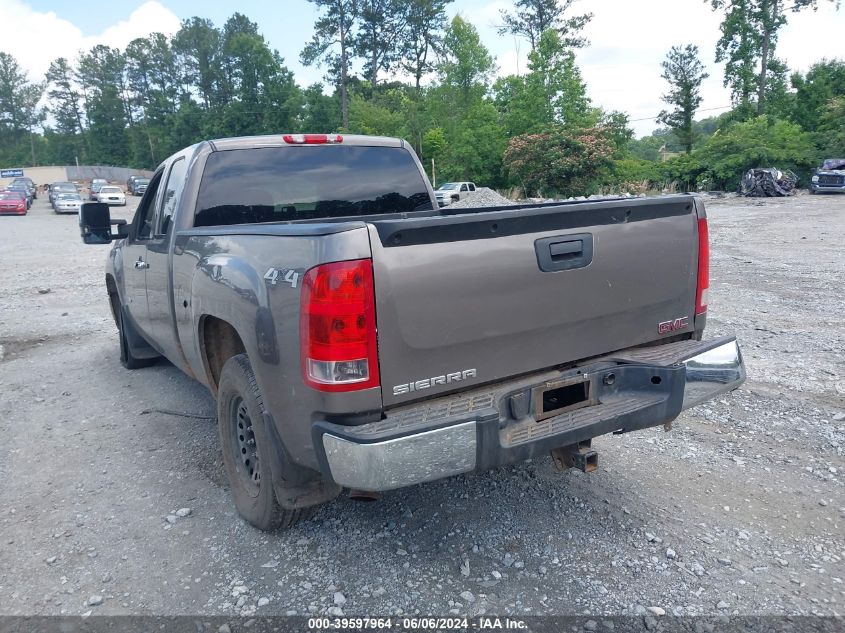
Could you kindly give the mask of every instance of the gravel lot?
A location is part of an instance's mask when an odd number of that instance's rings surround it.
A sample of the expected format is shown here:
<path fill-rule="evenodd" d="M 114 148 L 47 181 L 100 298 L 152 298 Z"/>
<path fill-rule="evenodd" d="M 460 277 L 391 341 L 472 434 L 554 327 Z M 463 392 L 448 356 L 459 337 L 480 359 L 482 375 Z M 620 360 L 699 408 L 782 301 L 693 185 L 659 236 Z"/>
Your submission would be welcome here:
<path fill-rule="evenodd" d="M 745 352 L 750 377 L 742 390 L 681 416 L 671 433 L 655 430 L 597 439 L 601 467 L 595 474 L 555 473 L 549 458 L 482 474 L 468 475 L 394 492 L 369 505 L 341 498 L 321 510 L 315 520 L 286 532 L 264 534 L 251 529 L 233 512 L 222 468 L 211 398 L 204 389 L 165 362 L 134 372 L 123 371 L 102 280 L 107 247 L 82 245 L 75 216 L 55 216 L 41 197 L 27 217 L 0 217 L 0 581 L 0 614 L 338 614 L 625 614 L 665 612 L 669 614 L 842 614 L 845 610 L 845 264 L 845 197 L 803 195 L 779 200 L 726 199 L 708 203 L 713 255 L 708 336 L 737 333 Z M 193 417 L 165 414 L 156 410 L 183 412 Z"/>

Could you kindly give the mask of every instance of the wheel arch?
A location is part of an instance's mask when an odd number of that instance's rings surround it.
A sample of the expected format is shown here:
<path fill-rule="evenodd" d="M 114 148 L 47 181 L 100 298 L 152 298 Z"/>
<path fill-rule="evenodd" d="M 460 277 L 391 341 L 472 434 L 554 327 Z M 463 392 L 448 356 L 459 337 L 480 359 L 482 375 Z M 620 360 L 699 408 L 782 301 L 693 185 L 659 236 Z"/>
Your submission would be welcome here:
<path fill-rule="evenodd" d="M 226 361 L 239 354 L 243 353 L 249 356 L 243 339 L 231 323 L 221 318 L 207 314 L 200 317 L 198 337 L 200 349 L 200 354 L 208 386 L 212 393 L 216 397 L 221 373 Z"/>

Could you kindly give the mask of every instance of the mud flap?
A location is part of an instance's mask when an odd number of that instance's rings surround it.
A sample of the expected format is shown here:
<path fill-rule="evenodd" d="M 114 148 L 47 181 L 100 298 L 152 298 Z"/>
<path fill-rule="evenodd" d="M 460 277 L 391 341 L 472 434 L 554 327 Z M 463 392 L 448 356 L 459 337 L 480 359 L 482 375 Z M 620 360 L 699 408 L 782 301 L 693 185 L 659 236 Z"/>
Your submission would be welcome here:
<path fill-rule="evenodd" d="M 340 494 L 342 488 L 315 471 L 297 465 L 293 463 L 278 433 L 274 420 L 269 413 L 263 412 L 262 421 L 264 436 L 268 440 L 269 450 L 262 457 L 269 460 L 274 488 L 278 502 L 283 508 L 291 510 L 317 505 L 330 501 Z"/>

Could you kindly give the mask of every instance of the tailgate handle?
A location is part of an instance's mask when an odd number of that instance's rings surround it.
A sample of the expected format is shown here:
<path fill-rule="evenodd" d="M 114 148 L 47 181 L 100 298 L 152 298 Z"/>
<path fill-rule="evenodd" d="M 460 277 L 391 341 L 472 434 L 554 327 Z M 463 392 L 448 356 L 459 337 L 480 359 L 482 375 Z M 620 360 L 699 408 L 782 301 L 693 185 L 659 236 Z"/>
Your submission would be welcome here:
<path fill-rule="evenodd" d="M 551 257 L 553 261 L 559 261 L 563 259 L 576 257 L 583 254 L 583 241 L 579 239 L 562 242 L 554 242 L 549 245 Z"/>
<path fill-rule="evenodd" d="M 589 233 L 565 235 L 535 240 L 535 251 L 540 269 L 545 272 L 553 272 L 587 267 L 592 262 L 593 254 L 593 236 Z"/>

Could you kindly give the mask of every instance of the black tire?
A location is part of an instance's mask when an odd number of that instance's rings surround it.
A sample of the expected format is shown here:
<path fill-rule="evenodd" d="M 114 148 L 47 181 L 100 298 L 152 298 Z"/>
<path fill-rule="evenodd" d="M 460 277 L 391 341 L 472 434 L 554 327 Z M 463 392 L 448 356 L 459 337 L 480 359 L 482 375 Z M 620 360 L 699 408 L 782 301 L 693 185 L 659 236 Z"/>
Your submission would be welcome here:
<path fill-rule="evenodd" d="M 246 354 L 240 354 L 230 358 L 224 365 L 219 382 L 217 399 L 219 432 L 224 464 L 228 477 L 233 500 L 238 511 L 247 522 L 260 530 L 267 531 L 291 527 L 311 517 L 316 508 L 312 507 L 290 510 L 284 508 L 279 504 L 275 493 L 269 459 L 261 459 L 261 452 L 270 445 L 265 436 L 262 416 L 264 412 L 263 399 L 250 363 Z"/>
<path fill-rule="evenodd" d="M 133 370 L 148 367 L 155 363 L 157 359 L 153 358 L 138 358 L 133 355 L 128 342 L 125 329 L 127 325 L 124 321 L 123 309 L 118 310 L 118 329 L 120 348 L 120 362 L 126 369 Z"/>

